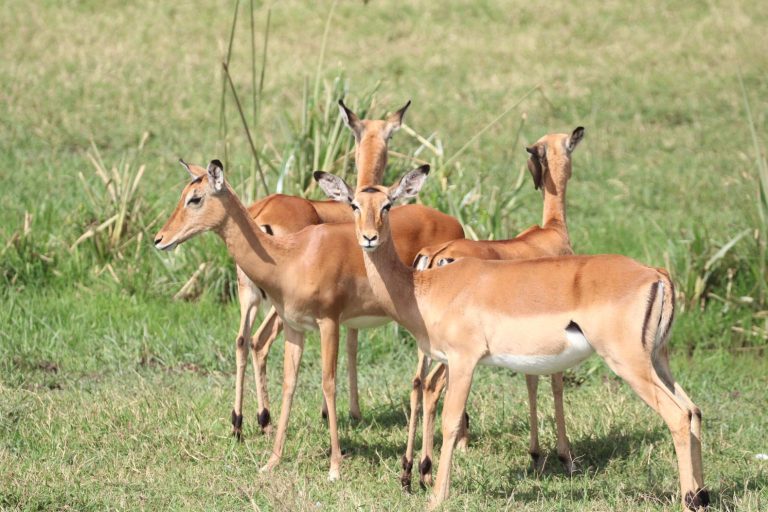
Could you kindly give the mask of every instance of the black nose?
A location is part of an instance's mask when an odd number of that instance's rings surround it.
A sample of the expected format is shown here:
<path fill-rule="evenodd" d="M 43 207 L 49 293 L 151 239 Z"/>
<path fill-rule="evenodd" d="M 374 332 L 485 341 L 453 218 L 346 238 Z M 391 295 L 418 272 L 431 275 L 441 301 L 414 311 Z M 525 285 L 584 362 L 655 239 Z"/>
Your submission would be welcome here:
<path fill-rule="evenodd" d="M 375 240 L 379 237 L 376 235 L 372 235 L 374 236 L 369 237 L 365 235 L 363 235 L 363 237 L 365 240 L 370 242 Z"/>
<path fill-rule="evenodd" d="M 162 240 L 162 236 L 157 236 L 154 241 L 155 246 L 156 245 L 159 244 Z"/>

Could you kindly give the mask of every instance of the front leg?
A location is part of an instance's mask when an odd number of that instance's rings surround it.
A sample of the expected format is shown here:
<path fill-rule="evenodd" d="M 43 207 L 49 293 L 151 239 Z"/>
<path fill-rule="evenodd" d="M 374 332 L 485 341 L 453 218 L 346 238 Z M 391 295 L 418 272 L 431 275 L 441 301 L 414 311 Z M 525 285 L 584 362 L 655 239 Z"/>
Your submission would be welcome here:
<path fill-rule="evenodd" d="M 557 450 L 558 456 L 566 472 L 569 476 L 574 474 L 576 470 L 573 459 L 569 440 L 567 436 L 564 412 L 563 399 L 563 391 L 564 385 L 562 372 L 551 375 L 551 379 L 555 411 L 555 417 L 557 433 Z"/>
<path fill-rule="evenodd" d="M 453 451 L 460 431 L 467 400 L 471 386 L 474 369 L 477 361 L 463 355 L 449 359 L 449 376 L 443 412 L 443 440 L 438 470 L 433 493 L 429 503 L 430 511 L 436 508 L 448 497 L 449 491 L 451 466 Z"/>
<path fill-rule="evenodd" d="M 263 433 L 266 434 L 270 433 L 271 427 L 270 423 L 269 400 L 267 388 L 267 359 L 269 351 L 272 345 L 282 329 L 282 320 L 277 313 L 273 306 L 267 314 L 252 340 L 252 355 L 254 370 L 254 377 L 256 385 L 258 409 L 259 408 L 258 421 Z"/>
<path fill-rule="evenodd" d="M 304 334 L 296 331 L 285 325 L 285 346 L 283 392 L 280 417 L 271 455 L 266 465 L 261 468 L 262 472 L 270 470 L 278 464 L 283 452 L 290 412 L 298 377 L 299 368 L 304 346 Z"/>
<path fill-rule="evenodd" d="M 415 374 L 412 380 L 412 386 L 410 396 L 410 414 L 408 420 L 408 434 L 406 452 L 402 460 L 402 464 L 401 485 L 404 490 L 410 492 L 411 488 L 411 480 L 414 457 L 414 450 L 416 431 L 418 424 L 418 414 L 422 399 L 423 389 L 429 364 L 429 358 L 419 348 L 418 353 L 418 360 Z"/>
<path fill-rule="evenodd" d="M 545 460 L 541 453 L 539 442 L 538 429 L 537 400 L 537 392 L 539 380 L 539 376 L 535 375 L 525 375 L 527 390 L 528 394 L 530 426 L 530 434 L 529 453 L 532 459 L 533 468 L 536 473 L 542 473 Z"/>
<path fill-rule="evenodd" d="M 339 334 L 339 322 L 337 318 L 328 318 L 318 322 L 320 329 L 322 369 L 322 388 L 324 397 L 328 410 L 328 419 L 331 441 L 331 458 L 328 480 L 333 481 L 340 479 L 340 468 L 342 457 L 339 441 L 335 399 L 337 362 L 338 356 Z"/>
<path fill-rule="evenodd" d="M 359 333 L 357 329 L 347 329 L 346 347 L 347 351 L 347 358 L 349 385 L 350 403 L 350 416 L 356 420 L 361 420 L 362 416 L 359 403 L 358 383 L 357 362 L 358 345 Z"/>
<path fill-rule="evenodd" d="M 240 328 L 235 342 L 236 362 L 235 399 L 232 414 L 232 421 L 233 435 L 238 441 L 242 441 L 242 431 L 243 415 L 242 411 L 245 374 L 247 363 L 247 357 L 248 347 L 247 340 L 250 336 L 254 320 L 262 297 L 255 286 L 245 275 L 239 267 L 237 267 L 238 300 L 240 305 Z"/>

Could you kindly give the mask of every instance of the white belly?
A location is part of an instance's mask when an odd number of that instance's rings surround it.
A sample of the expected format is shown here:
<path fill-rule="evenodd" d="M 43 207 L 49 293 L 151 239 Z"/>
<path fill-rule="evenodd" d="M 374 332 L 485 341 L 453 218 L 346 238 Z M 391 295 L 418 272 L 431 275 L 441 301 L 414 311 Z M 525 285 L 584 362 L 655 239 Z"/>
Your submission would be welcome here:
<path fill-rule="evenodd" d="M 546 375 L 563 371 L 580 363 L 594 353 L 594 350 L 582 333 L 577 330 L 565 329 L 565 336 L 567 341 L 565 349 L 558 354 L 538 355 L 524 355 L 498 354 L 487 356 L 480 361 L 481 364 L 508 368 L 516 372 L 532 375 Z"/>
<path fill-rule="evenodd" d="M 362 316 L 360 317 L 351 318 L 342 322 L 346 327 L 354 329 L 362 329 L 376 327 L 384 325 L 392 320 L 388 317 L 372 316 Z"/>

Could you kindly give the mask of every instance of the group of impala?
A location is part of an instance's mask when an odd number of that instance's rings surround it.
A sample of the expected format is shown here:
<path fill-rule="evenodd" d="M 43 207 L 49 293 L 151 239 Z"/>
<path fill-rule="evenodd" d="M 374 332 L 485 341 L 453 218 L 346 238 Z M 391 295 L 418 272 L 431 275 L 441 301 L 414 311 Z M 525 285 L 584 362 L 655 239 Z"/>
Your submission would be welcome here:
<path fill-rule="evenodd" d="M 691 511 L 708 507 L 709 497 L 704 485 L 701 452 L 701 412 L 674 379 L 669 367 L 668 342 L 675 309 L 673 284 L 666 270 L 646 266 L 620 255 L 573 255 L 566 222 L 565 190 L 572 171 L 571 156 L 585 133 L 581 126 L 568 134 L 548 134 L 528 148 L 528 165 L 535 187 L 543 192 L 543 221 L 509 240 L 475 241 L 465 239 L 463 228 L 455 218 L 419 204 L 395 206 L 396 201 L 416 196 L 426 180 L 430 166 L 417 167 L 388 188 L 382 184 L 390 138 L 400 127 L 410 102 L 384 120 L 361 119 L 339 100 L 340 114 L 355 138 L 356 188 L 352 188 L 341 178 L 319 170 L 313 176 L 332 201 L 316 201 L 275 193 L 246 208 L 224 178 L 222 163 L 214 159 L 205 168 L 179 161 L 190 175 L 177 206 L 153 242 L 158 249 L 169 250 L 202 232 L 213 231 L 222 238 L 236 263 L 241 317 L 236 343 L 236 380 L 232 426 L 238 439 L 242 434 L 242 404 L 247 354 L 251 345 L 261 430 L 272 431 L 266 382 L 267 352 L 282 329 L 285 338 L 283 394 L 272 453 L 262 471 L 272 470 L 281 460 L 306 332 L 319 330 L 321 340 L 323 415 L 327 415 L 331 444 L 329 480 L 339 479 L 342 454 L 339 442 L 335 397 L 340 325 L 346 325 L 351 416 L 360 418 L 356 368 L 358 329 L 378 326 L 393 320 L 408 329 L 418 342 L 418 362 L 412 382 L 407 446 L 403 461 L 402 486 L 410 489 L 417 416 L 423 401 L 423 442 L 419 471 L 422 485 L 431 485 L 433 431 L 438 399 L 447 386 L 442 419 L 443 443 L 429 508 L 436 508 L 448 495 L 453 449 L 466 446 L 468 423 L 465 407 L 476 365 L 481 364 L 505 367 L 527 375 L 531 428 L 530 453 L 537 471 L 544 465 L 538 442 L 536 398 L 539 375 L 551 375 L 557 431 L 557 453 L 567 472 L 575 470 L 565 429 L 562 373 L 596 352 L 668 424 L 677 457 L 682 504 Z M 261 302 L 272 306 L 254 335 L 253 326 Z"/>

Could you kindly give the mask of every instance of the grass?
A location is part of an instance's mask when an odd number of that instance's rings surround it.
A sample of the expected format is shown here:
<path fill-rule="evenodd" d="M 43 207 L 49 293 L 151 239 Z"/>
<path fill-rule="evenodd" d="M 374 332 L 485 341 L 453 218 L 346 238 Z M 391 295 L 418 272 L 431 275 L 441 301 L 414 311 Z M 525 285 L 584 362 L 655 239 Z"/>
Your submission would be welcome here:
<path fill-rule="evenodd" d="M 265 188 L 318 197 L 308 178 L 315 167 L 350 173 L 351 137 L 339 122 L 334 102 L 342 95 L 358 112 L 378 116 L 413 99 L 404 128 L 393 138 L 389 180 L 417 159 L 431 162 L 436 170 L 421 200 L 458 216 L 475 237 L 505 238 L 540 220 L 540 198 L 529 184 L 522 147 L 546 133 L 586 125 L 587 137 L 575 155 L 568 200 L 571 237 L 579 253 L 620 252 L 671 269 L 682 295 L 672 343 L 674 372 L 704 412 L 704 472 L 718 510 L 764 510 L 768 505 L 768 466 L 754 454 L 765 453 L 768 315 L 765 249 L 768 236 L 765 150 L 768 107 L 766 11 L 757 0 L 729 3 L 550 3 L 545 10 L 526 3 L 337 3 L 284 2 L 271 6 L 242 1 L 232 42 L 233 5 L 88 2 L 31 4 L 13 0 L 0 6 L 0 164 L 3 178 L 0 244 L 0 509 L 177 509 L 420 509 L 426 494 L 403 495 L 397 487 L 414 344 L 392 326 L 364 333 L 360 356 L 363 422 L 346 421 L 346 385 L 339 387 L 345 479 L 333 485 L 326 483 L 328 435 L 321 420 L 317 337 L 308 342 L 283 465 L 271 476 L 256 472 L 267 456 L 271 439 L 256 434 L 253 395 L 246 395 L 246 441 L 238 445 L 229 436 L 237 307 L 231 300 L 233 267 L 219 240 L 202 236 L 170 256 L 158 254 L 148 241 L 175 204 L 185 175 L 175 162 L 178 156 L 195 163 L 226 157 L 228 176 L 245 199 L 261 197 Z M 521 377 L 481 368 L 470 399 L 472 445 L 456 462 L 451 509 L 568 510 L 675 509 L 677 484 L 671 440 L 662 423 L 595 359 L 570 374 L 566 394 L 568 430 L 583 472 L 570 480 L 552 463 L 540 478 L 529 472 L 524 388 Z M 542 385 L 543 446 L 554 446 L 551 399 Z M 281 345 L 271 355 L 271 397 L 279 397 Z"/>

